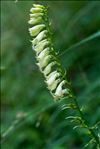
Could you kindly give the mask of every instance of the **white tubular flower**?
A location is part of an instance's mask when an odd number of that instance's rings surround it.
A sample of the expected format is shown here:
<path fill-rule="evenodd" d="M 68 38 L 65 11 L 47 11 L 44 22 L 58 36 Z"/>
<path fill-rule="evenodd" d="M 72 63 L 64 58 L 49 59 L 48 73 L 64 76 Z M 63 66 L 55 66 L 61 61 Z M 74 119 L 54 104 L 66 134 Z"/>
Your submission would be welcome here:
<path fill-rule="evenodd" d="M 56 78 L 60 76 L 61 75 L 57 72 L 54 74 L 53 72 L 52 75 L 49 76 L 49 80 L 48 78 L 47 81 L 48 86 L 52 85 L 56 79 Z"/>
<path fill-rule="evenodd" d="M 42 61 L 47 55 L 49 55 L 50 52 L 48 51 L 51 49 L 47 48 L 43 50 L 39 55 L 38 57 L 37 55 L 37 59 Z"/>
<path fill-rule="evenodd" d="M 43 24 L 39 24 L 41 25 L 37 25 L 31 28 L 29 28 L 30 35 L 34 37 L 35 36 L 38 34 L 39 34 L 40 31 L 44 28 L 45 28 L 45 25 Z"/>
<path fill-rule="evenodd" d="M 28 23 L 32 25 L 34 25 L 39 23 L 43 20 L 42 19 L 41 17 L 37 17 L 39 18 L 34 18 L 29 20 Z"/>
<path fill-rule="evenodd" d="M 39 64 L 40 68 L 44 68 L 47 64 L 48 66 L 48 64 L 52 57 L 53 56 L 49 55 L 47 56 L 42 60 L 39 61 Z"/>
<path fill-rule="evenodd" d="M 32 42 L 33 45 L 35 45 L 43 39 L 46 38 L 47 34 L 47 30 L 44 30 L 40 32 L 37 36 Z"/>
<path fill-rule="evenodd" d="M 52 72 L 47 76 L 47 79 L 51 78 L 50 77 L 55 75 L 56 73 L 57 75 L 57 70 L 56 70 Z"/>
<path fill-rule="evenodd" d="M 55 93 L 54 97 L 56 98 L 54 99 L 64 98 L 64 96 L 67 97 L 65 95 L 69 94 L 68 89 L 63 89 L 60 91 Z"/>
<path fill-rule="evenodd" d="M 32 13 L 39 13 L 43 12 L 43 9 L 41 8 L 31 8 L 30 11 Z"/>
<path fill-rule="evenodd" d="M 57 62 L 55 61 L 50 63 L 49 63 L 44 70 L 44 75 L 46 76 L 50 73 L 53 66 L 57 64 Z"/>
<path fill-rule="evenodd" d="M 63 89 L 63 87 L 66 83 L 66 81 L 64 79 L 58 86 L 55 93 L 55 96 L 59 97 L 63 97 L 65 95 L 63 94 L 68 94 L 68 89 Z"/>
<path fill-rule="evenodd" d="M 50 85 L 46 84 L 48 85 L 48 88 L 51 92 L 56 89 L 56 88 L 58 84 L 61 80 L 60 79 L 56 79 L 58 80 L 54 80 L 56 81 Z"/>
<path fill-rule="evenodd" d="M 42 5 L 36 4 L 33 4 L 33 7 L 38 8 L 46 8 Z"/>
<path fill-rule="evenodd" d="M 34 27 L 29 28 L 29 32 L 30 34 L 33 38 L 31 42 L 32 42 L 32 47 L 36 54 L 37 65 L 39 66 L 40 71 L 44 74 L 48 88 L 50 91 L 50 92 L 56 100 L 66 97 L 68 98 L 72 96 L 70 94 L 70 90 L 67 86 L 68 82 L 64 76 L 63 72 L 64 72 L 58 59 L 56 55 L 57 55 L 52 45 L 51 38 L 50 27 L 48 18 L 47 13 L 47 8 L 41 5 L 34 4 L 30 11 L 31 12 L 30 17 L 30 19 L 28 23 Z"/>
<path fill-rule="evenodd" d="M 49 41 L 46 39 L 38 43 L 35 47 L 35 49 L 33 44 L 33 51 L 34 49 L 37 53 L 37 54 L 41 52 L 45 47 L 49 45 Z"/>
<path fill-rule="evenodd" d="M 43 13 L 37 13 L 35 14 L 30 14 L 31 19 L 36 19 L 34 18 L 41 17 L 42 19 Z"/>

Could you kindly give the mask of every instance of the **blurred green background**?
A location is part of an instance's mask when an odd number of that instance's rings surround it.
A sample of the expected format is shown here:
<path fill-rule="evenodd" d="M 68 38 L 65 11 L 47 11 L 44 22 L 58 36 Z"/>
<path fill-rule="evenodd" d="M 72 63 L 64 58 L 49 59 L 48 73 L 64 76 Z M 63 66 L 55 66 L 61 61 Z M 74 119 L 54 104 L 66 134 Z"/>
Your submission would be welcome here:
<path fill-rule="evenodd" d="M 100 1 L 31 1 L 1 1 L 1 133 L 3 134 L 2 145 L 2 149 L 81 149 L 89 139 L 85 134 L 83 130 L 76 129 L 78 130 L 73 131 L 73 125 L 69 121 L 65 120 L 65 117 L 72 114 L 71 111 L 61 111 L 58 104 L 54 102 L 44 82 L 44 79 L 37 66 L 36 65 L 35 55 L 31 48 L 30 37 L 28 31 L 29 26 L 27 22 L 28 22 L 29 18 L 29 11 L 33 3 L 38 3 L 43 4 L 48 6 L 49 10 L 49 15 L 51 22 L 52 26 L 54 46 L 63 65 L 67 72 L 67 77 L 71 82 L 79 103 L 83 108 L 84 113 L 90 124 L 90 126 L 94 125 L 95 123 L 99 121 L 100 113 L 100 107 L 99 109 L 100 101 Z M 92 146 L 86 148 L 92 149 Z"/>

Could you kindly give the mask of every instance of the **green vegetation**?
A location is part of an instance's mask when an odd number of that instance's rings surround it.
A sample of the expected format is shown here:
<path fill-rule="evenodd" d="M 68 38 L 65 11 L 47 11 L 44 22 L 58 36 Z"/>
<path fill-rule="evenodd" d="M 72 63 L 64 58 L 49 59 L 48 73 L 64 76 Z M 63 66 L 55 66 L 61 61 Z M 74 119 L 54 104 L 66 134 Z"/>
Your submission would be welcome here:
<path fill-rule="evenodd" d="M 78 129 L 73 130 L 75 124 L 70 122 L 67 116 L 73 116 L 75 112 L 68 109 L 61 111 L 61 105 L 68 103 L 68 105 L 70 100 L 64 101 L 60 104 L 58 103 L 54 103 L 53 99 L 49 92 L 46 88 L 46 84 L 44 82 L 44 78 L 39 71 L 38 67 L 36 65 L 35 54 L 32 50 L 28 30 L 29 11 L 32 6 L 33 1 L 19 1 L 15 3 L 14 1 L 1 1 L 1 36 L 2 34 L 1 43 L 1 53 L 2 57 L 1 66 L 1 73 L 2 77 L 1 84 L 1 98 L 2 96 L 1 103 L 1 117 L 2 149 L 74 149 L 72 148 L 82 149 L 90 139 L 87 134 L 89 132 L 85 129 Z M 42 2 L 38 2 L 49 7 L 49 14 L 52 25 L 53 35 L 53 40 L 56 51 L 58 55 L 61 60 L 63 67 L 65 68 L 67 77 L 69 76 L 69 80 L 70 80 L 73 87 L 73 90 L 77 97 L 77 100 L 85 116 L 88 121 L 90 126 L 95 126 L 95 132 L 97 136 L 99 132 L 99 124 L 100 110 L 99 106 L 100 102 L 100 37 L 100 2 L 96 1 L 70 1 L 66 2 L 62 1 L 56 2 L 58 1 L 48 1 Z M 95 145 L 90 143 L 89 146 L 86 146 L 87 149 L 96 149 Z"/>

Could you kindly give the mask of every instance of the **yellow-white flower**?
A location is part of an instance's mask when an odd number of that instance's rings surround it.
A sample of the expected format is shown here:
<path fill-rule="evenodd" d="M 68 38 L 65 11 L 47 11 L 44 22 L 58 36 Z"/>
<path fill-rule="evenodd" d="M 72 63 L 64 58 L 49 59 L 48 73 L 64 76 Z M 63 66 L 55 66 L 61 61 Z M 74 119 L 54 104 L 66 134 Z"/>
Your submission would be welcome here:
<path fill-rule="evenodd" d="M 40 32 L 32 42 L 33 45 L 35 45 L 39 42 L 45 38 L 46 38 L 47 34 L 47 30 L 44 30 Z"/>
<path fill-rule="evenodd" d="M 46 76 L 50 73 L 53 66 L 57 64 L 57 63 L 58 62 L 54 61 L 50 63 L 45 67 L 44 72 L 45 77 Z"/>
<path fill-rule="evenodd" d="M 37 25 L 31 28 L 29 28 L 30 35 L 34 37 L 35 36 L 39 34 L 39 32 L 45 28 L 45 25 L 44 24 L 41 24 Z"/>
<path fill-rule="evenodd" d="M 46 81 L 48 85 L 49 86 L 50 86 L 54 83 L 58 76 L 59 78 L 60 74 L 60 72 L 59 74 L 56 70 L 55 72 L 50 74 L 49 78 L 47 78 L 47 81 Z"/>
<path fill-rule="evenodd" d="M 34 25 L 41 22 L 42 20 L 42 18 L 40 17 L 36 18 L 33 18 L 28 21 L 29 24 Z"/>
<path fill-rule="evenodd" d="M 30 18 L 33 19 L 39 17 L 41 17 L 42 19 L 43 13 L 36 13 L 34 14 L 30 14 Z"/>
<path fill-rule="evenodd" d="M 56 74 L 57 74 L 57 70 L 53 71 L 47 76 L 47 80 L 48 79 Z"/>
<path fill-rule="evenodd" d="M 32 13 L 39 13 L 43 12 L 43 9 L 38 7 L 39 8 L 31 8 L 30 11 Z"/>
<path fill-rule="evenodd" d="M 66 81 L 64 79 L 58 86 L 56 90 L 55 95 L 57 97 L 63 97 L 65 95 L 63 94 L 68 94 L 69 92 L 67 91 L 69 90 L 65 88 L 64 90 L 63 87 L 66 83 Z"/>
<path fill-rule="evenodd" d="M 51 55 L 47 55 L 43 60 L 40 60 L 38 64 L 41 69 L 47 66 L 50 61 L 52 57 Z"/>
<path fill-rule="evenodd" d="M 43 5 L 35 4 L 32 5 L 36 8 L 45 8 Z"/>
<path fill-rule="evenodd" d="M 48 40 L 46 39 L 45 39 L 41 41 L 35 46 L 35 49 L 33 44 L 33 51 L 34 49 L 37 53 L 37 54 L 41 52 L 43 49 L 44 51 L 44 48 L 50 44 Z"/>
<path fill-rule="evenodd" d="M 48 88 L 51 92 L 56 89 L 56 88 L 58 84 L 61 80 L 60 78 L 56 80 L 50 85 L 46 84 L 48 85 Z"/>
<path fill-rule="evenodd" d="M 50 52 L 48 51 L 51 49 L 48 48 L 46 48 L 42 51 L 41 52 L 37 57 L 37 59 L 41 61 L 48 55 L 49 55 Z"/>

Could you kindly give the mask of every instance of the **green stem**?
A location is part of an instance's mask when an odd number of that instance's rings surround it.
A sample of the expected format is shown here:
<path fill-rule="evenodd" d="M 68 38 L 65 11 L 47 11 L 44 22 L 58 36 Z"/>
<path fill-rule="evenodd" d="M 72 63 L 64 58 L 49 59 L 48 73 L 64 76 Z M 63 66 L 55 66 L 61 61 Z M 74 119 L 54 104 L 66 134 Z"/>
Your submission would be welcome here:
<path fill-rule="evenodd" d="M 99 138 L 98 138 L 93 130 L 93 129 L 90 128 L 88 122 L 85 118 L 80 108 L 76 98 L 74 100 L 76 107 L 77 111 L 79 112 L 80 116 L 84 122 L 84 123 L 86 127 L 90 133 L 92 137 L 95 141 L 95 143 L 98 144 L 96 145 L 100 147 L 100 145 Z"/>

